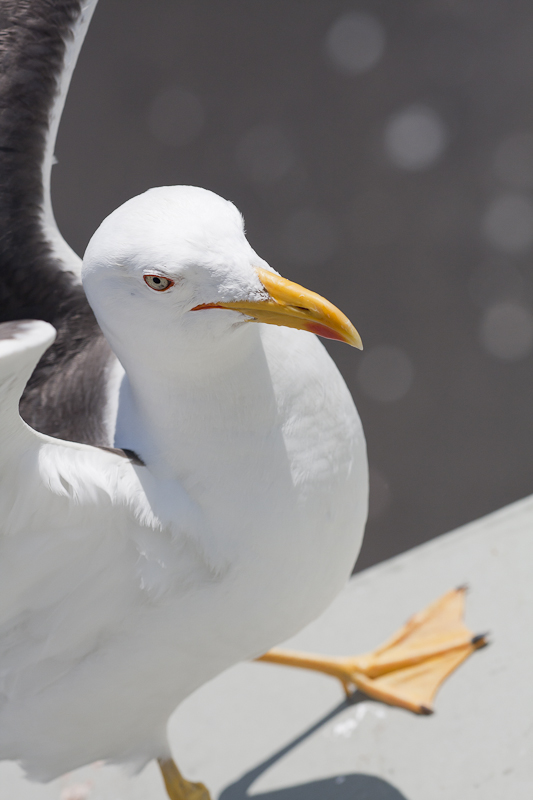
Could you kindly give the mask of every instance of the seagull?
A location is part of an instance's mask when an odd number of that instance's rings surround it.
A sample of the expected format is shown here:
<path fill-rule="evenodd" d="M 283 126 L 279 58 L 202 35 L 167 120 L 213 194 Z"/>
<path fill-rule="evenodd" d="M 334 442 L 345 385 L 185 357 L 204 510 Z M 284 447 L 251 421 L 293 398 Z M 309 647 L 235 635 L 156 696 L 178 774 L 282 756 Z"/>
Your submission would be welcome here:
<path fill-rule="evenodd" d="M 463 590 L 455 590 L 414 618 L 391 641 L 371 654 L 347 659 L 297 654 L 273 648 L 317 617 L 343 588 L 358 554 L 367 514 L 368 474 L 365 441 L 359 416 L 344 381 L 316 335 L 361 348 L 360 336 L 344 314 L 322 297 L 280 276 L 247 242 L 242 215 L 232 203 L 198 186 L 169 186 L 152 189 L 126 202 L 104 220 L 89 242 L 82 264 L 62 238 L 54 221 L 49 193 L 55 136 L 72 73 L 96 0 L 3 0 L 6 24 L 0 35 L 0 174 L 0 577 L 0 758 L 18 761 L 31 779 L 44 781 L 100 759 L 140 768 L 156 758 L 171 800 L 208 800 L 207 787 L 186 781 L 173 761 L 166 735 L 168 717 L 183 699 L 222 671 L 243 660 L 257 659 L 316 670 L 338 677 L 347 692 L 358 686 L 370 695 L 424 714 L 444 677 L 482 643 L 461 623 Z M 420 672 L 435 662 L 431 684 L 420 689 Z"/>

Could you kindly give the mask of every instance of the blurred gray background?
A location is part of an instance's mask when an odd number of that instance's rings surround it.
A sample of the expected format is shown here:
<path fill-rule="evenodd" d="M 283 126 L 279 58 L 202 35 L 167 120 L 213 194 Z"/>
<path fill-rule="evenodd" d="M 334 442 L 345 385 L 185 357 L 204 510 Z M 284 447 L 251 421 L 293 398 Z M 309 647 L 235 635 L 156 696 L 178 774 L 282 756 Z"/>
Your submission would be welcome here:
<path fill-rule="evenodd" d="M 530 493 L 533 488 L 533 270 L 533 5 L 530 0 L 388 0 L 361 2 L 317 0 L 100 0 L 72 84 L 59 134 L 52 188 L 56 217 L 65 237 L 80 254 L 103 217 L 126 199 L 154 185 L 186 183 L 207 187 L 235 202 L 244 215 L 251 245 L 283 275 L 321 293 L 344 310 L 360 331 L 366 348 L 362 354 L 338 343 L 326 344 L 354 395 L 366 431 L 371 469 L 371 516 L 358 570 Z"/>

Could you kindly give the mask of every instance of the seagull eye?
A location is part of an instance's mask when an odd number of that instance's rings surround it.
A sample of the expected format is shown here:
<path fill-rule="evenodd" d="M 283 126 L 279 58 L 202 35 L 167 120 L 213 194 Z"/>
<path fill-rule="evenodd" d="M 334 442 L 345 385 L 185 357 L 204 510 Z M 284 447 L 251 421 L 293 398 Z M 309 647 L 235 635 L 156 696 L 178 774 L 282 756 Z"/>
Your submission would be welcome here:
<path fill-rule="evenodd" d="M 174 285 L 174 281 L 159 275 L 144 275 L 144 280 L 147 285 L 152 289 L 156 291 L 161 292 L 165 291 Z"/>

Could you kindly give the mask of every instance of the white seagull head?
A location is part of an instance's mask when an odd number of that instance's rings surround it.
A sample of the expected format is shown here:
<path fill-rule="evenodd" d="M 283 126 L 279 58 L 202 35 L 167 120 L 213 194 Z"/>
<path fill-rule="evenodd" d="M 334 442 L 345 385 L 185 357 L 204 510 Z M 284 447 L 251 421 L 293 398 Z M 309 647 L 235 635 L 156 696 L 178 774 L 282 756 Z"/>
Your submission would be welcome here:
<path fill-rule="evenodd" d="M 161 369 L 176 363 L 176 357 L 196 361 L 208 350 L 211 354 L 227 349 L 228 341 L 235 345 L 252 322 L 262 322 L 302 329 L 362 347 L 356 330 L 341 312 L 318 295 L 280 277 L 252 248 L 245 237 L 243 218 L 235 206 L 212 192 L 191 186 L 171 186 L 152 189 L 128 201 L 107 217 L 92 237 L 84 257 L 82 277 L 87 296 L 107 339 L 121 360 L 134 342 L 136 359 Z"/>

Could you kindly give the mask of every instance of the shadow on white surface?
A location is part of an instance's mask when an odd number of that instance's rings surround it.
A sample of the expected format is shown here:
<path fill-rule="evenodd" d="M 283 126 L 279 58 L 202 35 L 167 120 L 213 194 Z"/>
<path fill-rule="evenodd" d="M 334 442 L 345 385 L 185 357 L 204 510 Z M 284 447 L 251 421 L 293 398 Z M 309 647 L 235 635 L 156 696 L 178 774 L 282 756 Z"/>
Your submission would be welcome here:
<path fill-rule="evenodd" d="M 250 786 L 264 773 L 278 761 L 339 714 L 348 708 L 369 699 L 363 693 L 356 691 L 349 700 L 344 701 L 281 749 L 264 761 L 243 775 L 240 779 L 224 789 L 217 800 L 282 800 L 409 800 L 403 794 L 387 781 L 375 776 L 362 773 L 345 774 L 261 793 L 249 793 Z"/>

